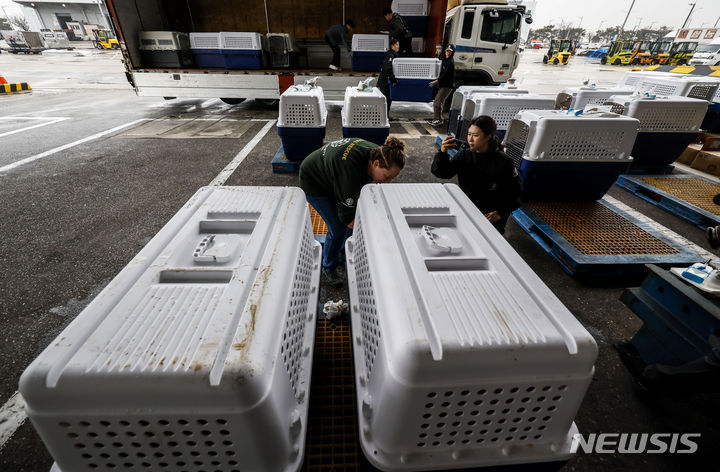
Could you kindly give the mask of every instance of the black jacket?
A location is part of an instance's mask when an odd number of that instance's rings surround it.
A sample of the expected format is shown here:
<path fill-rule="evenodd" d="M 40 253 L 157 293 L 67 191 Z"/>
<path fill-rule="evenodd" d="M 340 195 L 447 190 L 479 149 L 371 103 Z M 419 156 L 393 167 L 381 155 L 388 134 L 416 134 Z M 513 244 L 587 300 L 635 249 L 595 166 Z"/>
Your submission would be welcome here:
<path fill-rule="evenodd" d="M 344 45 L 350 52 L 351 48 L 347 41 L 346 36 L 347 30 L 345 24 L 336 24 L 329 29 L 326 33 L 326 38 L 327 36 L 329 42 L 336 46 Z"/>
<path fill-rule="evenodd" d="M 443 58 L 441 65 L 441 69 L 438 78 L 438 88 L 448 88 L 453 89 L 455 84 L 454 53 L 448 58 Z"/>
<path fill-rule="evenodd" d="M 394 75 L 392 64 L 393 60 L 399 56 L 393 49 L 388 50 L 384 59 L 380 73 L 377 80 L 377 87 L 381 89 L 386 89 L 389 87 L 388 80 L 395 85 L 397 83 L 397 79 Z"/>
<path fill-rule="evenodd" d="M 512 160 L 503 152 L 497 149 L 497 142 L 490 143 L 493 149 L 484 153 L 477 153 L 468 149 L 458 152 L 451 160 L 446 152 L 438 151 L 434 157 L 431 168 L 432 174 L 440 178 L 448 179 L 457 175 L 459 186 L 463 191 L 483 214 L 497 210 L 501 217 L 499 221 L 493 224 L 500 233 L 504 233 L 505 224 L 511 212 L 520 206 L 521 183 L 519 175 Z"/>
<path fill-rule="evenodd" d="M 399 40 L 408 39 L 412 37 L 412 33 L 403 18 L 398 14 L 394 12 L 389 22 L 390 30 L 390 38 L 394 38 Z"/>

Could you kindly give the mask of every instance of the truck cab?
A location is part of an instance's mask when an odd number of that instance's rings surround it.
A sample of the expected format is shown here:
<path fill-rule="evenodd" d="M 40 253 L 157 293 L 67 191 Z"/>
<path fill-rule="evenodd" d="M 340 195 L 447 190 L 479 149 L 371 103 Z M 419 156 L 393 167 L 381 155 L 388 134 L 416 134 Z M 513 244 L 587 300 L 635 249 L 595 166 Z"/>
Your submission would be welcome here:
<path fill-rule="evenodd" d="M 698 47 L 689 63 L 691 65 L 720 66 L 720 38 L 716 38 L 713 42 Z"/>
<path fill-rule="evenodd" d="M 518 65 L 520 30 L 521 24 L 526 11 L 523 5 L 508 5 L 506 0 L 468 1 L 448 11 L 446 15 L 445 24 L 444 44 L 454 44 L 456 48 L 455 59 L 455 73 L 457 85 L 468 84 L 490 85 L 506 82 Z M 528 17 L 524 20 L 530 24 L 533 20 Z"/>

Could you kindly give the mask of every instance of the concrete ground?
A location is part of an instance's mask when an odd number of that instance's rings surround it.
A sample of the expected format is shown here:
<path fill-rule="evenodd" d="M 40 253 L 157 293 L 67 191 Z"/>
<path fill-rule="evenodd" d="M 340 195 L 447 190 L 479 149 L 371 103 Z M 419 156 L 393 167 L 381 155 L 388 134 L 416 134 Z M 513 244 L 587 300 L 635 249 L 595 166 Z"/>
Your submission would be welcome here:
<path fill-rule="evenodd" d="M 209 185 L 255 136 L 262 138 L 226 181 L 227 185 L 297 185 L 297 176 L 271 173 L 270 160 L 281 144 L 274 127 L 262 135 L 265 124 L 277 118 L 277 111 L 264 109 L 252 101 L 229 107 L 216 99 L 165 101 L 161 99 L 137 97 L 127 84 L 117 52 L 100 52 L 90 55 L 0 56 L 0 73 L 11 82 L 28 81 L 34 94 L 0 97 L 0 268 L 0 405 L 0 471 L 48 471 L 53 461 L 16 401 L 17 382 L 22 371 L 50 343 L 201 186 Z M 642 323 L 618 299 L 625 286 L 585 284 L 569 276 L 513 221 L 509 222 L 505 238 L 597 340 L 599 351 L 595 375 L 576 420 L 582 433 L 702 433 L 699 451 L 690 455 L 652 454 L 578 454 L 563 467 L 563 471 L 643 471 L 716 470 L 713 451 L 720 438 L 717 395 L 693 395 L 685 398 L 643 397 L 636 394 L 633 380 L 619 358 L 613 343 L 630 339 Z M 615 84 L 626 69 L 602 66 L 585 58 L 574 58 L 568 66 L 542 65 L 539 52 L 526 51 L 515 74 L 522 88 L 551 95 L 588 77 L 601 85 Z M 393 114 L 401 119 L 392 125 L 391 132 L 404 138 L 409 148 L 409 163 L 396 182 L 437 182 L 429 171 L 436 131 L 420 122 L 431 115 L 430 105 L 393 104 Z M 614 186 L 609 195 L 704 248 L 704 234 L 700 229 Z M 340 103 L 329 103 L 328 139 L 341 138 Z M 348 297 L 344 290 L 321 289 L 321 301 Z"/>

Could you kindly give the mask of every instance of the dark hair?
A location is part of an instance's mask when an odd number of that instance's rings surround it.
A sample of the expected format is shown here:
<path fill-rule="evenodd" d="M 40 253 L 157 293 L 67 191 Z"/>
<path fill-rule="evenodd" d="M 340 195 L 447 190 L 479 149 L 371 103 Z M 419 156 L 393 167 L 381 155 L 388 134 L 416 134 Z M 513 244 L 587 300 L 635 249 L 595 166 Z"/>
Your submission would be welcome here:
<path fill-rule="evenodd" d="M 384 16 L 388 14 L 392 14 L 393 12 L 391 8 L 389 7 L 384 7 L 382 11 L 382 15 Z"/>
<path fill-rule="evenodd" d="M 391 47 L 396 44 L 400 42 L 399 41 L 397 38 L 390 38 L 389 42 L 389 46 Z"/>
<path fill-rule="evenodd" d="M 398 138 L 390 135 L 386 140 L 383 146 L 376 147 L 370 151 L 370 161 L 380 161 L 380 168 L 389 169 L 395 166 L 403 170 L 406 160 L 405 150 L 406 146 L 404 142 Z"/>
<path fill-rule="evenodd" d="M 485 115 L 481 115 L 471 120 L 470 126 L 476 126 L 482 130 L 484 134 L 494 136 L 496 135 L 497 125 L 493 118 L 489 116 Z"/>
<path fill-rule="evenodd" d="M 355 22 L 351 19 L 349 19 L 345 21 L 345 24 L 351 28 L 355 29 Z"/>

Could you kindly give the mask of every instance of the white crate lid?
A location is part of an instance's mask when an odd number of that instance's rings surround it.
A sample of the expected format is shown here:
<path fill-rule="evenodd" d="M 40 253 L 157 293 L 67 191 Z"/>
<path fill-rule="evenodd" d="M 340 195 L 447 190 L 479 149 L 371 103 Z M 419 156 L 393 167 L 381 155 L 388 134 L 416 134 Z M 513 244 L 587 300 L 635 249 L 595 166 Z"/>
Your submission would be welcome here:
<path fill-rule="evenodd" d="M 221 42 L 220 37 L 220 33 L 189 33 L 190 38 L 191 48 L 196 49 L 220 49 Z"/>
<path fill-rule="evenodd" d="M 557 110 L 527 110 L 519 112 L 511 123 L 505 141 L 513 139 L 515 126 L 527 126 L 527 143 L 524 149 L 523 159 L 537 161 L 578 162 L 603 162 L 632 161 L 630 154 L 639 128 L 639 120 L 609 112 L 593 113 L 569 112 Z"/>
<path fill-rule="evenodd" d="M 347 246 L 350 264 L 362 264 L 362 274 L 352 273 L 349 284 L 353 320 L 369 309 L 377 319 L 378 340 L 364 339 L 364 349 L 374 351 L 368 341 L 382 343 L 383 364 L 372 368 L 390 369 L 395 379 L 429 388 L 450 385 L 483 384 L 483 380 L 503 378 L 523 379 L 552 374 L 563 376 L 586 375 L 592 371 L 597 352 L 595 341 L 572 314 L 493 227 L 457 185 L 451 184 L 372 184 L 364 186 L 359 199 L 354 233 Z M 373 292 L 372 300 L 365 298 L 367 292 Z"/>
<path fill-rule="evenodd" d="M 377 87 L 372 87 L 368 89 L 360 91 L 357 87 L 347 87 L 345 90 L 344 103 L 341 113 L 343 127 L 372 128 L 389 128 L 390 124 L 387 115 L 386 97 L 382 93 Z"/>
<path fill-rule="evenodd" d="M 645 77 L 671 77 L 676 75 L 668 72 L 652 71 L 630 71 L 626 72 L 618 83 L 618 87 L 635 87 L 635 83 L 636 84 Z"/>
<path fill-rule="evenodd" d="M 391 9 L 395 12 L 402 16 L 427 16 L 429 9 L 427 0 L 393 0 L 391 4 Z"/>
<path fill-rule="evenodd" d="M 514 86 L 504 86 L 507 84 L 502 84 L 499 86 L 461 86 L 456 88 L 451 103 L 451 109 L 455 109 L 462 110 L 464 100 L 472 94 L 489 93 L 518 94 L 525 94 L 530 93 L 526 90 L 520 89 Z"/>
<path fill-rule="evenodd" d="M 612 107 L 613 112 L 638 119 L 640 123 L 640 132 L 699 132 L 708 107 L 708 101 L 679 96 L 654 96 L 646 94 L 636 94 L 634 95 L 615 95 L 610 97 L 606 103 Z"/>
<path fill-rule="evenodd" d="M 441 60 L 430 58 L 401 58 L 394 59 L 392 65 L 394 75 L 398 78 L 429 79 L 433 80 L 437 78 L 439 74 L 441 65 Z"/>
<path fill-rule="evenodd" d="M 299 384 L 297 369 L 311 369 L 305 358 L 294 351 L 312 347 L 312 337 L 284 339 L 286 320 L 295 315 L 292 307 L 304 298 L 301 317 L 304 321 L 316 308 L 309 294 L 317 288 L 319 273 L 312 267 L 319 262 L 320 248 L 313 238 L 304 192 L 296 188 L 248 187 L 207 187 L 200 189 L 166 225 L 27 369 L 20 380 L 20 391 L 32 410 L 47 413 L 67 410 L 110 413 L 112 407 L 125 412 L 150 408 L 161 412 L 163 405 L 195 412 L 218 409 L 237 411 L 253 407 L 266 396 L 278 368 L 285 372 L 286 385 L 293 383 L 299 389 L 308 389 L 307 383 Z M 292 286 L 298 271 L 309 271 L 302 289 Z M 280 350 L 291 349 L 294 366 L 284 365 Z"/>
<path fill-rule="evenodd" d="M 293 85 L 280 95 L 278 127 L 325 127 L 327 119 L 327 111 L 322 87 L 317 86 L 313 87 L 305 85 Z"/>
<path fill-rule="evenodd" d="M 554 108 L 555 100 L 551 98 L 535 94 L 493 94 L 481 94 L 473 95 L 474 99 L 474 110 L 470 113 L 470 117 L 474 118 L 481 115 L 486 115 L 490 116 L 495 120 L 498 129 L 504 130 L 508 127 L 511 120 L 522 110 L 551 110 Z M 465 111 L 470 111 L 467 107 Z"/>
<path fill-rule="evenodd" d="M 140 50 L 186 50 L 190 48 L 189 37 L 187 33 L 168 31 L 140 31 Z"/>
<path fill-rule="evenodd" d="M 354 34 L 352 37 L 352 51 L 365 52 L 387 52 L 389 45 L 389 39 L 388 35 L 382 34 Z"/>
<path fill-rule="evenodd" d="M 557 108 L 567 108 L 582 109 L 589 104 L 602 104 L 611 96 L 625 94 L 630 95 L 634 93 L 634 89 L 629 87 L 614 87 L 610 88 L 600 87 L 572 87 L 564 89 L 557 95 L 556 100 Z"/>
<path fill-rule="evenodd" d="M 654 77 L 646 76 L 635 84 L 635 90 L 642 92 L 648 92 L 657 95 L 676 95 L 685 96 L 712 101 L 718 89 L 718 82 L 702 77 L 691 77 L 687 76 L 671 77 Z"/>
<path fill-rule="evenodd" d="M 241 50 L 259 50 L 264 49 L 264 35 L 253 32 L 220 32 L 221 45 L 222 49 Z"/>

